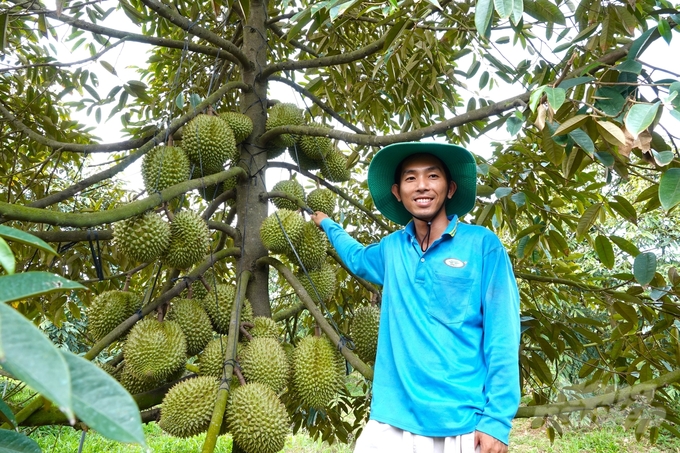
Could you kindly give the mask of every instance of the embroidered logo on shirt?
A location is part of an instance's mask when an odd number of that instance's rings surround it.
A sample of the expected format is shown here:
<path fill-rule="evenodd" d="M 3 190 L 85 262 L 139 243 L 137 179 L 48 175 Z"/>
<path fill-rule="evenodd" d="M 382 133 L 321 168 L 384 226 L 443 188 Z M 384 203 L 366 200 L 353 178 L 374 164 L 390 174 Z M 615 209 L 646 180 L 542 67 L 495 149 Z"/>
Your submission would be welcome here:
<path fill-rule="evenodd" d="M 462 268 L 466 266 L 467 262 L 462 261 L 454 258 L 449 258 L 444 260 L 444 263 L 448 266 L 449 266 L 453 268 Z"/>

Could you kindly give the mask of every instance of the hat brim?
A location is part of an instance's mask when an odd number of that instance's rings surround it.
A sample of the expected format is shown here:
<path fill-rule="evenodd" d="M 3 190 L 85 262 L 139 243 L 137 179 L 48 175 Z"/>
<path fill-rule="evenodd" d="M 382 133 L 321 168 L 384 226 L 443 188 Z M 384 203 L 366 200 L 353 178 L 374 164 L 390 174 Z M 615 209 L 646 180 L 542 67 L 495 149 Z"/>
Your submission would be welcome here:
<path fill-rule="evenodd" d="M 370 164 L 368 172 L 368 186 L 376 208 L 386 217 L 397 224 L 406 225 L 412 218 L 412 214 L 407 211 L 402 203 L 398 201 L 391 191 L 394 181 L 394 174 L 398 165 L 406 158 L 414 154 L 423 153 L 432 154 L 438 158 L 446 165 L 457 188 L 453 196 L 446 203 L 446 211 L 447 215 L 457 214 L 460 218 L 471 211 L 476 201 L 476 163 L 473 155 L 466 149 L 457 145 L 440 143 L 405 142 L 389 145 L 383 148 L 375 155 Z"/>

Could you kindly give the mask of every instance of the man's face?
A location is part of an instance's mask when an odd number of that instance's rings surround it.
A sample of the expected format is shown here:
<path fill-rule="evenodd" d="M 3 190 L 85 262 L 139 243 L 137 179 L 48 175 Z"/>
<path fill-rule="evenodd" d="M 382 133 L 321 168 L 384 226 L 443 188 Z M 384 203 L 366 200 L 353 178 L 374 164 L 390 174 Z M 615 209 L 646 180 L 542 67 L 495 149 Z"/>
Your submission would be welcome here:
<path fill-rule="evenodd" d="M 439 159 L 429 154 L 419 154 L 408 158 L 403 162 L 399 184 L 392 185 L 392 192 L 398 201 L 402 202 L 407 211 L 418 218 L 430 219 L 434 221 L 433 217 L 437 212 L 437 217 L 441 216 L 446 217 L 445 209 L 438 210 L 444 203 L 453 196 L 456 189 L 456 183 L 451 181 L 447 184 L 446 174 Z"/>

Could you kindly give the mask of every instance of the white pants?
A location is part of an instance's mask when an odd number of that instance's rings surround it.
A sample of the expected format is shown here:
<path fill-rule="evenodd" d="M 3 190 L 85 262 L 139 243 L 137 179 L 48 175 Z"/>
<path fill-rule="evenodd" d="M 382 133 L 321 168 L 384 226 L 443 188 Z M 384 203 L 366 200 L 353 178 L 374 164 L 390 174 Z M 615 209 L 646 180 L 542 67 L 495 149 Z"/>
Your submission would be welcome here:
<path fill-rule="evenodd" d="M 479 453 L 479 448 L 475 449 L 474 442 L 474 432 L 457 436 L 445 437 L 429 437 L 417 435 L 374 420 L 369 420 L 358 439 L 353 453 Z"/>

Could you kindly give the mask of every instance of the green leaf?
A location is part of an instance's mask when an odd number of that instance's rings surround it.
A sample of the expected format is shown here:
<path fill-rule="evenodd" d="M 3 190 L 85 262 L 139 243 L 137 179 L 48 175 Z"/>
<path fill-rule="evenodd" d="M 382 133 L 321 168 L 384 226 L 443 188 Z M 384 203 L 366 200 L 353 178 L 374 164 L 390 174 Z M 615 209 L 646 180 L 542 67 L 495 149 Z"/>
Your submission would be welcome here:
<path fill-rule="evenodd" d="M 184 95 L 181 93 L 177 95 L 175 99 L 175 105 L 176 105 L 178 109 L 182 110 L 183 109 L 185 104 L 184 101 Z"/>
<path fill-rule="evenodd" d="M 6 270 L 7 274 L 14 274 L 15 270 L 15 258 L 13 253 L 6 241 L 0 236 L 0 266 Z"/>
<path fill-rule="evenodd" d="M 620 64 L 614 67 L 614 69 L 620 72 L 627 72 L 632 73 L 638 75 L 642 72 L 642 65 L 639 61 L 627 59 Z"/>
<path fill-rule="evenodd" d="M 403 32 L 407 25 L 411 23 L 409 19 L 402 19 L 396 23 L 392 27 L 387 34 L 385 42 L 383 46 L 383 50 L 388 50 L 391 46 L 395 39 Z"/>
<path fill-rule="evenodd" d="M 56 347 L 52 343 L 42 332 L 13 308 L 5 304 L 0 304 L 0 365 L 17 379 L 21 380 L 57 405 L 70 419 L 74 420 L 71 402 L 71 390 L 70 377 L 66 363 Z"/>
<path fill-rule="evenodd" d="M 16 427 L 17 423 L 15 416 L 10 407 L 0 398 L 0 420 L 4 423 L 9 423 L 11 426 Z"/>
<path fill-rule="evenodd" d="M 674 109 L 672 110 L 670 110 L 671 117 L 672 115 L 676 120 L 680 121 L 680 110 Z"/>
<path fill-rule="evenodd" d="M 4 53 L 6 49 L 7 45 L 7 32 L 9 20 L 9 16 L 7 12 L 2 13 L 4 14 L 0 14 L 0 52 Z"/>
<path fill-rule="evenodd" d="M 189 98 L 190 103 L 191 107 L 195 109 L 202 101 L 202 100 L 201 96 L 196 93 L 192 93 Z"/>
<path fill-rule="evenodd" d="M 593 157 L 595 150 L 595 146 L 592 140 L 586 132 L 579 128 L 568 133 L 569 137 L 571 137 L 577 145 L 581 147 L 590 157 Z"/>
<path fill-rule="evenodd" d="M 656 270 L 656 257 L 654 253 L 650 252 L 644 252 L 636 256 L 633 265 L 633 273 L 637 282 L 642 285 L 647 285 L 653 280 Z"/>
<path fill-rule="evenodd" d="M 549 105 L 556 111 L 561 107 L 564 102 L 566 98 L 566 91 L 562 88 L 556 88 L 546 87 L 543 92 L 546 94 Z"/>
<path fill-rule="evenodd" d="M 144 446 L 145 440 L 138 406 L 132 397 L 116 380 L 103 370 L 92 363 L 63 349 L 61 353 L 67 364 L 70 372 L 73 404 L 74 411 L 80 420 L 106 438 L 127 443 L 137 443 Z"/>
<path fill-rule="evenodd" d="M 641 103 L 633 105 L 628 112 L 625 119 L 625 124 L 627 129 L 635 138 L 652 124 L 661 105 L 660 101 L 653 104 Z"/>
<path fill-rule="evenodd" d="M 521 119 L 513 115 L 508 118 L 506 122 L 506 127 L 508 132 L 511 136 L 515 136 L 521 129 L 522 125 L 524 121 Z"/>
<path fill-rule="evenodd" d="M 78 289 L 87 289 L 82 285 L 52 273 L 41 271 L 15 274 L 13 275 L 0 276 L 0 287 L 4 288 L 0 296 L 0 304 L 19 300 L 56 291 L 60 291 Z"/>
<path fill-rule="evenodd" d="M 554 136 L 558 136 L 566 134 L 577 128 L 587 120 L 591 116 L 587 115 L 582 114 L 574 116 L 568 119 L 558 126 L 556 130 L 551 134 Z"/>
<path fill-rule="evenodd" d="M 595 152 L 595 156 L 604 166 L 612 169 L 615 163 L 615 159 L 613 155 L 606 151 L 602 151 L 600 152 Z"/>
<path fill-rule="evenodd" d="M 479 82 L 479 86 L 480 90 L 484 88 L 487 84 L 489 79 L 489 75 L 488 71 L 484 71 L 481 76 Z"/>
<path fill-rule="evenodd" d="M 634 244 L 627 240 L 621 237 L 614 235 L 610 235 L 610 239 L 623 251 L 629 254 L 634 257 L 640 254 L 639 250 Z"/>
<path fill-rule="evenodd" d="M 25 434 L 9 430 L 0 429 L 0 453 L 41 453 L 40 446 L 32 439 L 26 436 Z"/>
<path fill-rule="evenodd" d="M 494 0 L 494 6 L 496 11 L 501 19 L 505 19 L 509 18 L 513 11 L 514 6 L 513 4 L 513 0 Z"/>
<path fill-rule="evenodd" d="M 493 10 L 493 4 L 492 0 L 478 0 L 475 6 L 475 24 L 478 34 L 482 37 L 487 37 L 490 32 L 490 27 Z"/>
<path fill-rule="evenodd" d="M 669 210 L 680 202 L 680 168 L 671 168 L 664 172 L 661 177 L 659 184 L 659 198 L 661 205 L 665 210 Z"/>
<path fill-rule="evenodd" d="M 623 110 L 626 100 L 618 90 L 608 87 L 596 89 L 595 96 L 596 101 L 594 105 L 608 115 L 613 116 L 618 116 Z"/>
<path fill-rule="evenodd" d="M 524 206 L 526 203 L 526 196 L 523 192 L 519 192 L 517 193 L 516 193 L 511 196 L 511 200 L 519 207 Z"/>
<path fill-rule="evenodd" d="M 602 207 L 602 203 L 595 203 L 587 208 L 581 217 L 577 225 L 576 231 L 578 240 L 581 240 L 589 230 L 594 223 Z"/>
<path fill-rule="evenodd" d="M 478 70 L 481 66 L 481 62 L 478 60 L 474 60 L 467 72 L 467 78 L 471 78 L 476 74 Z"/>
<path fill-rule="evenodd" d="M 615 262 L 615 258 L 612 245 L 610 241 L 604 236 L 598 235 L 595 241 L 595 247 L 598 258 L 603 265 L 609 269 L 613 268 Z"/>
<path fill-rule="evenodd" d="M 512 21 L 515 25 L 519 24 L 522 19 L 523 14 L 524 10 L 524 1 L 522 0 L 514 0 L 513 3 Z"/>
<path fill-rule="evenodd" d="M 570 250 L 568 244 L 566 240 L 562 234 L 555 230 L 550 230 L 548 234 L 549 234 L 550 241 L 554 243 L 556 247 L 560 252 L 566 256 L 570 255 Z"/>
<path fill-rule="evenodd" d="M 657 28 L 662 38 L 669 44 L 671 43 L 672 37 L 672 31 L 670 26 L 668 22 L 665 18 L 661 18 L 658 23 Z"/>
<path fill-rule="evenodd" d="M 650 39 L 652 34 L 658 29 L 654 28 L 650 28 L 639 36 L 633 43 L 630 48 L 628 53 L 627 58 L 633 60 L 639 57 L 646 47 L 648 47 L 654 39 Z"/>
<path fill-rule="evenodd" d="M 637 225 L 637 213 L 634 207 L 628 200 L 621 196 L 616 195 L 614 197 L 616 201 L 614 202 L 610 202 L 609 206 L 622 216 L 626 220 L 636 225 Z"/>
<path fill-rule="evenodd" d="M 615 124 L 611 122 L 607 121 L 595 121 L 596 126 L 606 141 L 615 146 L 621 146 L 626 144 L 626 140 L 624 132 Z"/>
<path fill-rule="evenodd" d="M 495 192 L 495 196 L 500 199 L 509 195 L 512 193 L 512 188 L 506 187 L 498 187 Z"/>
<path fill-rule="evenodd" d="M 56 255 L 57 253 L 52 247 L 41 239 L 31 234 L 18 229 L 3 225 L 0 225 L 0 237 L 31 246 L 35 247 L 48 253 Z"/>
<path fill-rule="evenodd" d="M 532 112 L 535 112 L 544 92 L 544 91 L 546 87 L 545 85 L 539 87 L 531 93 L 529 106 Z"/>
<path fill-rule="evenodd" d="M 654 150 L 651 150 L 654 158 L 656 162 L 659 166 L 663 166 L 667 165 L 672 162 L 675 156 L 673 151 L 666 151 L 658 152 Z"/>
<path fill-rule="evenodd" d="M 565 90 L 580 85 L 588 83 L 595 80 L 595 77 L 585 76 L 583 77 L 577 77 L 565 80 L 561 82 L 557 87 Z"/>

